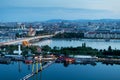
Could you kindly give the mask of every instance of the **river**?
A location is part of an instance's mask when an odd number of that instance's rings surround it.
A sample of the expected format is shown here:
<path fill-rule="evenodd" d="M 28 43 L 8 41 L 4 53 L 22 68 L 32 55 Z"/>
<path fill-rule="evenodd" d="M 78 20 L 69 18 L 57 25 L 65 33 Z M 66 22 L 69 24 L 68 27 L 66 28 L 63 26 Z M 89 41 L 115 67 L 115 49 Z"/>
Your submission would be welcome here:
<path fill-rule="evenodd" d="M 93 65 L 89 64 L 69 64 L 59 63 L 55 63 L 50 66 L 41 72 L 40 72 L 29 79 L 30 80 L 120 80 L 120 75 L 119 77 L 120 69 L 120 65 L 116 64 L 104 64 L 100 62 L 97 62 L 97 63 Z M 32 71 L 32 64 L 28 65 L 21 62 L 13 62 L 13 63 L 6 65 L 8 64 L 0 64 L 0 80 L 19 80 L 27 74 L 31 73 Z"/>
<path fill-rule="evenodd" d="M 31 65 L 25 64 L 22 62 L 12 62 L 9 64 L 0 64 L 0 80 L 19 80 L 26 75 L 32 72 L 31 67 L 33 66 Z"/>
<path fill-rule="evenodd" d="M 67 65 L 62 63 L 55 63 L 50 66 L 41 72 L 40 72 L 32 77 L 31 76 L 30 80 L 120 80 L 120 75 L 119 77 L 120 71 L 120 65 L 118 64 L 109 64 L 109 65 L 101 63 L 102 62 L 96 62 L 96 64 L 95 65 L 87 64 L 86 65 L 80 64 L 71 64 Z M 47 40 L 39 42 L 40 43 L 35 43 L 35 45 L 40 45 L 38 46 L 45 45 L 49 45 L 51 47 L 57 46 L 59 47 L 63 47 L 74 46 L 72 47 L 80 46 L 83 44 L 81 43 L 86 43 L 86 45 L 93 48 L 102 49 L 106 49 L 109 47 L 107 46 L 112 46 L 113 49 L 120 49 L 119 44 L 120 46 L 120 40 L 111 40 L 110 42 L 106 42 L 103 40 L 93 40 L 89 39 L 75 40 L 57 40 L 53 39 L 51 40 Z M 25 64 L 22 62 L 11 62 L 11 64 L 0 64 L 0 80 L 19 80 L 25 76 L 27 74 L 31 73 L 32 71 L 32 64 L 28 65 L 29 64 Z"/>
<path fill-rule="evenodd" d="M 103 64 L 99 62 L 97 63 L 95 64 L 97 65 L 85 64 L 87 65 L 79 64 L 71 64 L 67 65 L 67 66 L 62 63 L 56 63 L 52 65 L 46 69 L 30 78 L 30 80 L 120 80 L 120 75 L 119 77 L 120 71 L 120 65 L 109 65 Z"/>
<path fill-rule="evenodd" d="M 111 45 L 112 49 L 120 49 L 119 44 L 120 46 L 120 40 L 111 40 L 107 42 L 105 40 L 101 39 L 87 39 L 73 40 L 58 39 L 50 39 L 52 40 L 47 40 L 36 43 L 33 45 L 40 45 L 38 46 L 49 45 L 51 47 L 57 46 L 58 47 L 71 47 L 72 46 L 73 47 L 82 46 L 82 43 L 86 43 L 86 47 L 87 46 L 98 49 L 108 49 L 109 45 L 110 47 Z"/>

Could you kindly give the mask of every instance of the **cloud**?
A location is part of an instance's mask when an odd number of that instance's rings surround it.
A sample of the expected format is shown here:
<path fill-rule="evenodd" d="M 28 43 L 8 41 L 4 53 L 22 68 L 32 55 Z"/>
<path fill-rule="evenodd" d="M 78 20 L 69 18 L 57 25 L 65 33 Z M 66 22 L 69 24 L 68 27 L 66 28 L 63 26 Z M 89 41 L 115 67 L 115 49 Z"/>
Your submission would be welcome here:
<path fill-rule="evenodd" d="M 120 18 L 120 8 L 119 10 L 120 4 L 119 6 L 120 0 L 0 0 L 0 20 L 10 21 L 13 20 L 13 21 L 16 20 L 28 20 L 26 21 L 33 20 L 40 20 L 53 19 L 82 19 L 92 19 L 113 18 Z"/>

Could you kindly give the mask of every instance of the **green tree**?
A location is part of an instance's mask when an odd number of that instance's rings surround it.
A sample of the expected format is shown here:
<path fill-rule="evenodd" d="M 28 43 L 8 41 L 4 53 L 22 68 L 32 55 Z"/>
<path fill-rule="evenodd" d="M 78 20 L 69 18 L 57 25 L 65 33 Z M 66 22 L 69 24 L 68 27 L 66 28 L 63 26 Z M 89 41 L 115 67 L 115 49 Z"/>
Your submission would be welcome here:
<path fill-rule="evenodd" d="M 108 48 L 108 52 L 112 52 L 112 49 L 110 45 Z"/>
<path fill-rule="evenodd" d="M 51 46 L 50 48 L 47 44 L 46 46 L 42 46 L 42 50 L 46 52 L 50 51 L 51 50 Z"/>

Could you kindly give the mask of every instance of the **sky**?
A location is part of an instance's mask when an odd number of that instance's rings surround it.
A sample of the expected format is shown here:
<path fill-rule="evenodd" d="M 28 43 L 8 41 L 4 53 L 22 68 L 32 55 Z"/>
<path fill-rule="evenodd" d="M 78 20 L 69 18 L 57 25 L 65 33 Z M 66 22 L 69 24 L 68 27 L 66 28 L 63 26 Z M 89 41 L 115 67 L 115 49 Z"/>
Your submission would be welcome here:
<path fill-rule="evenodd" d="M 0 0 L 0 22 L 17 21 L 44 21 L 52 19 L 62 19 L 69 20 L 86 19 L 116 19 L 120 19 L 120 0 Z"/>

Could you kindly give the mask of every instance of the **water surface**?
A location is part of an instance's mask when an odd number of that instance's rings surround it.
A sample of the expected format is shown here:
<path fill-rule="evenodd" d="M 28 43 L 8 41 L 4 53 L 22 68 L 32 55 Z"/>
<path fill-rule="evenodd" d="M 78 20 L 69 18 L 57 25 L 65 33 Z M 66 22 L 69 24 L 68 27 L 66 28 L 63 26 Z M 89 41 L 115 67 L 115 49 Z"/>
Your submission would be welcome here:
<path fill-rule="evenodd" d="M 31 65 L 24 64 L 23 62 L 13 62 L 10 64 L 0 64 L 0 80 L 19 80 L 26 75 L 32 72 L 31 67 Z"/>
<path fill-rule="evenodd" d="M 53 39 L 49 40 L 41 41 L 37 43 L 34 44 L 37 45 L 41 46 L 44 45 L 49 45 L 51 47 L 57 46 L 58 47 L 71 47 L 72 46 L 73 47 L 82 46 L 82 43 L 86 43 L 86 47 L 87 46 L 98 49 L 108 49 L 109 46 L 112 46 L 113 49 L 120 49 L 120 45 L 119 47 L 120 43 L 120 40 L 111 40 L 108 42 L 104 41 L 106 40 L 100 39 L 86 39 L 76 40 L 72 40 L 58 39 Z"/>
<path fill-rule="evenodd" d="M 37 74 L 31 78 L 29 79 L 32 80 L 120 80 L 120 75 L 119 77 L 120 71 L 120 65 L 108 65 L 100 63 L 98 63 L 95 65 L 86 64 L 88 65 L 75 64 L 71 64 L 66 66 L 64 64 L 60 63 L 56 63 L 52 65 L 38 74 Z"/>

